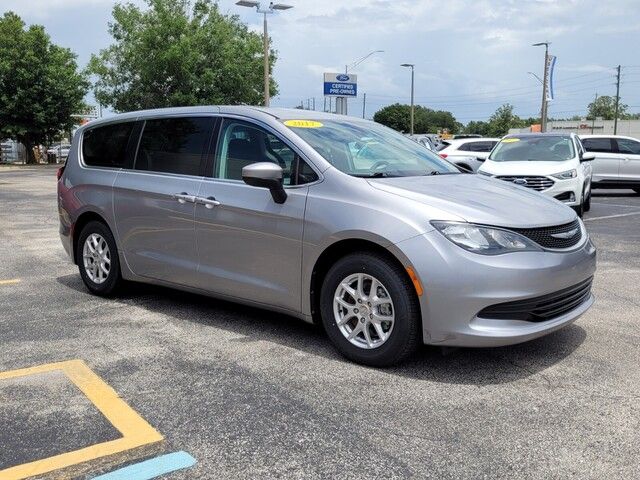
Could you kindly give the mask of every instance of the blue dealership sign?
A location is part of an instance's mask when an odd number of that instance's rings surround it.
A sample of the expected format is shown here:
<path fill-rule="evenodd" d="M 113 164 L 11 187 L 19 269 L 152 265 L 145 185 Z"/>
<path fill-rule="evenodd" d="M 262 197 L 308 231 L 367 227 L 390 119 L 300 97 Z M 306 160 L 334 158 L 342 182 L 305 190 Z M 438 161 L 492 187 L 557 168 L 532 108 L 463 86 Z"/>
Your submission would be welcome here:
<path fill-rule="evenodd" d="M 345 97 L 357 97 L 357 75 L 353 75 L 341 73 L 324 73 L 324 96 Z"/>

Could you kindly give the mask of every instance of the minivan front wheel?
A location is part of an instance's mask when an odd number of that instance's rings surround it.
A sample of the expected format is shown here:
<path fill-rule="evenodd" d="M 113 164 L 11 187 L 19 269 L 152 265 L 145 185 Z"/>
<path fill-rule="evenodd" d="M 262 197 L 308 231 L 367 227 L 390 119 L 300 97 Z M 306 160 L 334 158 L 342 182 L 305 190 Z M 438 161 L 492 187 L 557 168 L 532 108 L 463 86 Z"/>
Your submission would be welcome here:
<path fill-rule="evenodd" d="M 115 241 L 108 227 L 101 222 L 93 221 L 85 225 L 78 238 L 76 250 L 76 260 L 82 280 L 88 289 L 96 295 L 107 296 L 112 294 L 121 282 L 119 261 Z"/>
<path fill-rule="evenodd" d="M 324 280 L 321 293 L 321 314 L 324 327 L 331 341 L 343 355 L 350 359 L 363 364 L 380 367 L 393 365 L 403 360 L 418 347 L 420 332 L 420 316 L 418 302 L 413 285 L 403 269 L 385 256 L 375 253 L 360 253 L 348 255 L 339 260 L 329 271 Z"/>

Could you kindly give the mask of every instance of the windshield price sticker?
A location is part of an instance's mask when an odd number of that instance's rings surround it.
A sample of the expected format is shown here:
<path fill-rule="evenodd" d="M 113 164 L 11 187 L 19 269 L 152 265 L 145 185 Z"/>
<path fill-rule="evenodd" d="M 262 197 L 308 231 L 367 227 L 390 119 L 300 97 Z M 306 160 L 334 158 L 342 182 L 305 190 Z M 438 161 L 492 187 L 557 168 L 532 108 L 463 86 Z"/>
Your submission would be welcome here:
<path fill-rule="evenodd" d="M 514 143 L 520 141 L 520 139 L 516 138 L 508 138 L 503 140 L 502 139 L 502 143 Z"/>
<path fill-rule="evenodd" d="M 288 120 L 283 123 L 288 127 L 301 128 L 319 128 L 323 126 L 322 122 L 307 120 Z"/>

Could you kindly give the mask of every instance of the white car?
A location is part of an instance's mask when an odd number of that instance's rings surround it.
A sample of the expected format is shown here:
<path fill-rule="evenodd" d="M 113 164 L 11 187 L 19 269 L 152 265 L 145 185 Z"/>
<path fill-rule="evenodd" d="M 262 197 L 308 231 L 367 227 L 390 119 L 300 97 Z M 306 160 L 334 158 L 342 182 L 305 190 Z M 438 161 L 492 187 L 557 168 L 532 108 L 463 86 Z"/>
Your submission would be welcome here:
<path fill-rule="evenodd" d="M 70 144 L 61 143 L 54 145 L 47 149 L 47 155 L 55 155 L 56 159 L 58 163 L 66 160 L 69 154 L 70 148 Z"/>
<path fill-rule="evenodd" d="M 409 138 L 420 144 L 432 152 L 436 152 L 436 148 L 430 136 L 423 134 L 416 134 L 412 135 L 408 134 L 404 134 Z"/>
<path fill-rule="evenodd" d="M 467 170 L 477 171 L 489 154 L 493 148 L 500 140 L 499 138 L 464 138 L 462 139 L 445 140 L 447 146 L 438 152 L 441 157 Z"/>
<path fill-rule="evenodd" d="M 490 176 L 538 191 L 554 198 L 575 209 L 579 216 L 590 209 L 592 168 L 591 161 L 595 158 L 595 154 L 585 151 L 578 136 L 574 134 L 532 133 L 507 135 L 497 144 L 479 170 L 479 174 Z"/>
<path fill-rule="evenodd" d="M 640 194 L 640 140 L 631 137 L 614 135 L 579 135 L 582 143 L 586 150 L 595 154 L 595 159 L 593 163 L 593 188 L 631 188 Z"/>

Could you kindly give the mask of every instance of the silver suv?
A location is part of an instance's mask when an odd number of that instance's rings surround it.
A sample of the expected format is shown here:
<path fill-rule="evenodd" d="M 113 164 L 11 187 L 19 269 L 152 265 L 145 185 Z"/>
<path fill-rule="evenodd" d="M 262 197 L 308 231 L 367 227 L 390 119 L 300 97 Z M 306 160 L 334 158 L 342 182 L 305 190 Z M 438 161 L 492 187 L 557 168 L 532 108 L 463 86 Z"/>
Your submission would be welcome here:
<path fill-rule="evenodd" d="M 631 137 L 612 135 L 580 135 L 581 142 L 587 151 L 595 153 L 595 159 L 592 163 L 593 169 L 592 188 L 631 188 L 640 194 L 640 140 Z"/>
<path fill-rule="evenodd" d="M 59 173 L 58 190 L 61 240 L 88 289 L 97 295 L 112 295 L 124 280 L 160 284 L 266 308 L 321 324 L 338 350 L 349 358 L 368 365 L 385 366 L 401 361 L 421 343 L 446 346 L 493 346 L 517 343 L 539 337 L 574 321 L 592 305 L 591 283 L 595 270 L 595 249 L 575 211 L 538 193 L 502 181 L 464 173 L 415 142 L 383 126 L 365 120 L 308 111 L 243 107 L 190 107 L 128 113 L 85 125 L 76 132 L 65 169 Z"/>

